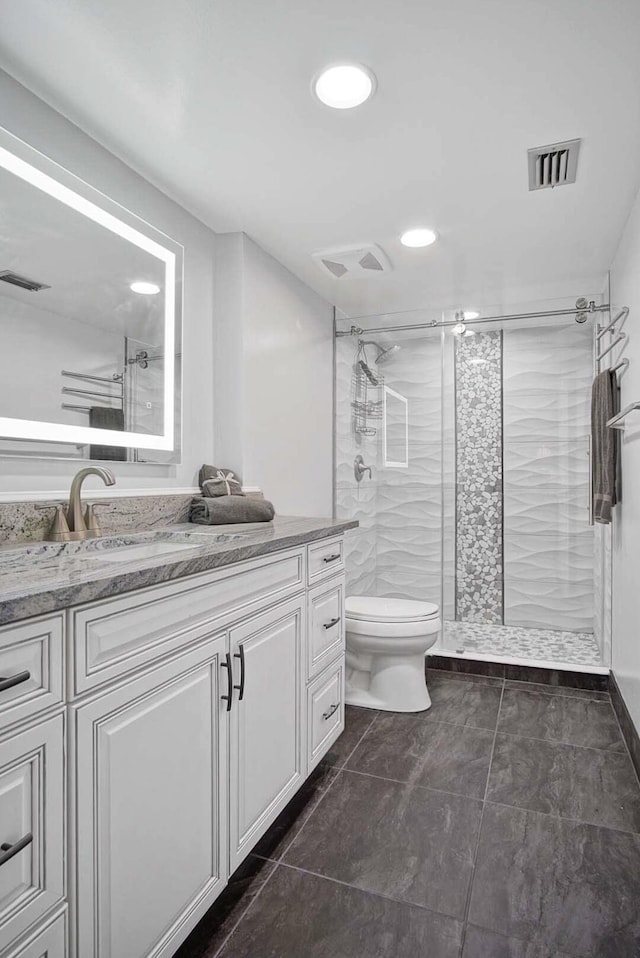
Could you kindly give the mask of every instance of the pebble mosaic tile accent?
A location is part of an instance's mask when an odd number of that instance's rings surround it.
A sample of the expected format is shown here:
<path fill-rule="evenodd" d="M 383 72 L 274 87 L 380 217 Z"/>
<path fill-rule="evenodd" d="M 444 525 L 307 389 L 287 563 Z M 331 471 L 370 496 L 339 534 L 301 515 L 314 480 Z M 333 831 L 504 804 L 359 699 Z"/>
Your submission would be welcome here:
<path fill-rule="evenodd" d="M 501 623 L 503 619 L 502 577 L 503 568 L 502 423 L 502 332 L 490 332 L 458 337 L 455 347 L 456 463 L 456 616 L 467 621 L 483 623 Z"/>
<path fill-rule="evenodd" d="M 602 664 L 600 650 L 592 633 L 518 627 L 454 621 L 446 621 L 444 628 L 444 647 L 452 652 L 478 653 L 534 659 L 540 661 L 556 661 L 569 664 L 598 666 Z"/>

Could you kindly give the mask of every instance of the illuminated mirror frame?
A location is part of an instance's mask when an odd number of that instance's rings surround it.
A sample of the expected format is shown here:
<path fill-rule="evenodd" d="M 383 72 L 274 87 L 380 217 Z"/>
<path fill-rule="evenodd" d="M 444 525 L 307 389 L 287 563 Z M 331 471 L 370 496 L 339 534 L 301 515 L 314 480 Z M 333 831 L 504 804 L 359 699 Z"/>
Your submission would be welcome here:
<path fill-rule="evenodd" d="M 385 385 L 383 388 L 383 417 L 384 439 L 384 466 L 392 468 L 408 468 L 409 463 L 408 458 L 408 402 L 407 398 Z M 395 400 L 404 404 L 405 448 L 405 455 L 404 460 L 393 460 L 389 458 L 388 451 L 387 404 L 387 396 L 392 396 Z"/>
<path fill-rule="evenodd" d="M 177 445 L 175 415 L 176 355 L 180 332 L 182 305 L 182 274 L 183 248 L 175 242 L 6 130 L 0 127 L 0 167 L 13 174 L 162 261 L 165 275 L 164 292 L 165 299 L 163 429 L 162 434 L 139 433 L 4 417 L 0 416 L 0 438 L 79 444 L 92 444 L 153 450 L 174 451 Z"/>

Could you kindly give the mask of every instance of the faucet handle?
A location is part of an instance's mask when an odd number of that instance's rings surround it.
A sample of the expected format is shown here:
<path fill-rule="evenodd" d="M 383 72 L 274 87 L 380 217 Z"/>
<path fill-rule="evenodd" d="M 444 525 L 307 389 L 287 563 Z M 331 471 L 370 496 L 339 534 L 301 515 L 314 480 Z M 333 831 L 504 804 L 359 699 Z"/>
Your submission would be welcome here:
<path fill-rule="evenodd" d="M 64 508 L 61 504 L 55 506 L 55 514 L 53 522 L 48 533 L 48 539 L 51 541 L 68 541 L 72 538 L 70 532 Z"/>
<path fill-rule="evenodd" d="M 100 503 L 89 503 L 86 508 L 84 516 L 84 520 L 87 531 L 90 536 L 97 536 L 101 535 L 101 530 L 96 513 L 96 509 L 101 508 L 110 508 L 111 503 L 107 502 L 103 503 L 99 502 Z"/>

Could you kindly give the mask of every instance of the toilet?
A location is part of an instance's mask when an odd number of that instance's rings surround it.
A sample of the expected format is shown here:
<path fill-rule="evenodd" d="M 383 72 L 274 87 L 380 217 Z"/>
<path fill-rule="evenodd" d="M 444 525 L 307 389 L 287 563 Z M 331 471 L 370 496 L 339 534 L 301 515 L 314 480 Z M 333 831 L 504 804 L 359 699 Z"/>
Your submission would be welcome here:
<path fill-rule="evenodd" d="M 355 595 L 347 598 L 345 603 L 346 625 L 346 703 L 351 705 L 400 712 L 417 712 L 427 710 L 431 704 L 425 678 L 425 652 L 436 643 L 441 624 L 438 605 L 420 601 Z"/>

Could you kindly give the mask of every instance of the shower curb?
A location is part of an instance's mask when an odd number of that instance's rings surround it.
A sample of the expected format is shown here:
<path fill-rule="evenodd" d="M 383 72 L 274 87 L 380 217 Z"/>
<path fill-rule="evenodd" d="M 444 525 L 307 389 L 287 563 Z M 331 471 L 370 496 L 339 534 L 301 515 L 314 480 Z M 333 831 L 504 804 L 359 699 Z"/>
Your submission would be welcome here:
<path fill-rule="evenodd" d="M 518 681 L 592 691 L 610 691 L 610 678 L 609 674 L 589 673 L 569 670 L 510 664 L 506 663 L 438 655 L 427 655 L 425 662 L 426 668 L 457 673 L 474 674 Z M 640 749 L 638 755 L 640 759 Z"/>

